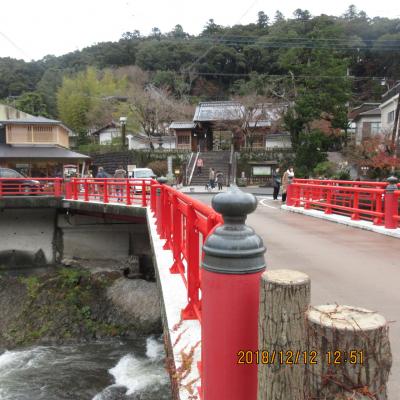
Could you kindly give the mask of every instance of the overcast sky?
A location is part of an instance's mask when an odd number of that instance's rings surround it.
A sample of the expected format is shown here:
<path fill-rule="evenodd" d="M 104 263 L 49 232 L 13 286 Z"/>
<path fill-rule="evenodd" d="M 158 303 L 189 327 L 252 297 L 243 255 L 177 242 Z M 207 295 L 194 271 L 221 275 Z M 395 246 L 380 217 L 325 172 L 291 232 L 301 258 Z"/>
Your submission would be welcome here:
<path fill-rule="evenodd" d="M 48 54 L 59 55 L 89 46 L 97 42 L 118 40 L 124 32 L 137 29 L 144 35 L 150 34 L 152 27 L 157 27 L 164 33 L 172 30 L 176 24 L 181 24 L 186 32 L 197 35 L 211 17 L 218 24 L 226 26 L 256 22 L 257 12 L 261 10 L 273 18 L 278 4 L 285 17 L 290 17 L 296 8 L 308 9 L 312 15 L 326 14 L 333 15 L 341 15 L 353 3 L 357 8 L 365 11 L 369 16 L 400 17 L 400 7 L 397 0 L 387 0 L 381 3 L 375 0 L 336 0 L 332 1 L 314 0 L 272 2 L 265 0 L 236 1 L 232 0 L 125 0 L 1 0 L 0 49 L 0 57 L 10 57 L 28 60 L 41 58 Z"/>

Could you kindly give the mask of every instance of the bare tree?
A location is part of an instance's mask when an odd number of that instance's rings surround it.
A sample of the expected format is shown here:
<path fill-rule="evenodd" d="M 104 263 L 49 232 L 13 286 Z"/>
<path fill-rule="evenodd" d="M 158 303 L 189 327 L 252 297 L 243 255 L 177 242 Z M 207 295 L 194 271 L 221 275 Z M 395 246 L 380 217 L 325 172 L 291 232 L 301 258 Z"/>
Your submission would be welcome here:
<path fill-rule="evenodd" d="M 167 91 L 156 88 L 151 85 L 147 85 L 144 89 L 134 88 L 131 92 L 129 98 L 131 111 L 134 113 L 143 131 L 148 137 L 151 149 L 154 149 L 153 137 L 162 137 L 169 133 L 169 126 L 173 120 L 183 118 L 193 111 L 189 105 L 183 102 L 179 102 L 172 98 Z"/>

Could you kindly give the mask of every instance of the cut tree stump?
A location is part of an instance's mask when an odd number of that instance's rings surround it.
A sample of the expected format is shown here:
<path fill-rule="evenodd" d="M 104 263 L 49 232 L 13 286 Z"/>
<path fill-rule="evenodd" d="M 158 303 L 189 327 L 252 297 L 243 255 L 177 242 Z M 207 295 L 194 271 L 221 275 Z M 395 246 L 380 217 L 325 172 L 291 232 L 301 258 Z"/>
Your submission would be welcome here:
<path fill-rule="evenodd" d="M 304 390 L 305 368 L 303 354 L 306 350 L 306 342 L 305 314 L 310 302 L 310 279 L 306 274 L 291 270 L 269 270 L 262 274 L 260 285 L 259 338 L 258 400 L 304 400 Z"/>
<path fill-rule="evenodd" d="M 387 400 L 386 384 L 389 376 L 392 361 L 387 324 L 385 318 L 375 312 L 361 308 L 335 305 L 323 305 L 316 307 L 311 307 L 307 314 L 307 331 L 309 352 L 315 352 L 315 364 L 310 362 L 307 366 L 307 386 L 310 398 L 314 399 L 339 400 L 351 399 L 360 400 L 368 399 L 381 400 Z"/>

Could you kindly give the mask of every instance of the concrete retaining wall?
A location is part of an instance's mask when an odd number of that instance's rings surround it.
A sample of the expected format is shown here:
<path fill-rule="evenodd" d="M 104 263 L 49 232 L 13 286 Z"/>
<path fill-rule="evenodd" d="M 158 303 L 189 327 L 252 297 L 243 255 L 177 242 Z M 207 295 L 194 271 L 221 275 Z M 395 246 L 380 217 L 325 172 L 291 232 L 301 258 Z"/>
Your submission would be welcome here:
<path fill-rule="evenodd" d="M 50 263 L 54 262 L 54 241 L 56 217 L 56 209 L 47 208 L 45 209 L 3 209 L 0 214 L 0 232 L 1 236 L 0 245 L 0 254 L 20 252 L 31 255 L 33 258 L 42 251 L 45 263 Z"/>

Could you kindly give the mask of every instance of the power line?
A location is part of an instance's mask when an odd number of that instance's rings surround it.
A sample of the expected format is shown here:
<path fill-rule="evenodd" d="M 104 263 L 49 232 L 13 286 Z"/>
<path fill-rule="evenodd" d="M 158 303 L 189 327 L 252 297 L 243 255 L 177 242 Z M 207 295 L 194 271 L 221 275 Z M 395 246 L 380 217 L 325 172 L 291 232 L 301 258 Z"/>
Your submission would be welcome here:
<path fill-rule="evenodd" d="M 33 59 L 21 48 L 10 38 L 4 33 L 2 32 L 0 32 L 0 35 L 8 42 L 17 50 L 23 54 L 23 55 L 29 59 Z"/>
<path fill-rule="evenodd" d="M 345 75 L 341 76 L 337 75 L 293 75 L 294 79 L 347 79 L 355 81 L 372 80 L 381 81 L 388 77 L 368 76 L 359 76 Z M 196 75 L 203 76 L 209 76 L 244 77 L 250 77 L 253 75 L 250 73 L 230 73 L 208 72 L 195 72 Z M 266 78 L 272 78 L 283 79 L 287 78 L 292 79 L 292 75 L 286 74 L 259 74 L 261 79 Z"/>

